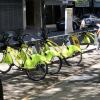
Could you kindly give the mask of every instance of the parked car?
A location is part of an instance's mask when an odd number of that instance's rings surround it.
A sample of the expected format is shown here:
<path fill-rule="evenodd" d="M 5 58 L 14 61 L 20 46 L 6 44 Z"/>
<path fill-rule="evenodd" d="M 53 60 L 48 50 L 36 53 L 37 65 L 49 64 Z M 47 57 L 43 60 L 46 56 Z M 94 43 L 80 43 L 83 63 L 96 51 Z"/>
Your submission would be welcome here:
<path fill-rule="evenodd" d="M 80 28 L 81 22 L 79 18 L 75 16 L 74 15 L 72 22 L 73 31 L 74 30 L 79 30 Z"/>
<path fill-rule="evenodd" d="M 84 14 L 83 16 L 79 18 L 75 16 L 73 17 L 72 24 L 73 30 L 79 30 L 80 29 L 81 21 L 84 19 L 86 27 L 93 27 L 96 23 L 100 23 L 100 17 L 99 19 L 96 15 L 90 14 Z M 62 18 L 56 22 L 56 26 L 58 31 L 64 31 L 65 27 L 65 18 Z"/>
<path fill-rule="evenodd" d="M 56 23 L 56 27 L 58 31 L 64 31 L 65 29 L 65 18 L 63 18 L 59 19 Z M 80 19 L 78 17 L 74 16 L 72 22 L 73 31 L 74 30 L 78 30 L 80 27 Z"/>
<path fill-rule="evenodd" d="M 65 18 L 64 17 L 60 19 L 56 22 L 56 27 L 58 31 L 64 31 L 65 29 Z"/>
<path fill-rule="evenodd" d="M 81 22 L 83 19 L 85 22 L 85 26 L 88 27 L 93 27 L 96 23 L 100 23 L 100 17 L 99 19 L 96 15 L 90 14 L 86 14 L 84 15 L 80 18 Z"/>

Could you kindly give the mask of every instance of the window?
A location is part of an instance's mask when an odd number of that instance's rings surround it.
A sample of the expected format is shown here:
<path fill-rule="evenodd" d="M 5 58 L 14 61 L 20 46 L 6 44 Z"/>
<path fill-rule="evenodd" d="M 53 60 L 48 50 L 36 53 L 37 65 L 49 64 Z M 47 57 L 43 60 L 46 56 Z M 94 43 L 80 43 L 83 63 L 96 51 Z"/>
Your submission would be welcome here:
<path fill-rule="evenodd" d="M 96 2 L 100 2 L 100 0 L 95 0 Z"/>

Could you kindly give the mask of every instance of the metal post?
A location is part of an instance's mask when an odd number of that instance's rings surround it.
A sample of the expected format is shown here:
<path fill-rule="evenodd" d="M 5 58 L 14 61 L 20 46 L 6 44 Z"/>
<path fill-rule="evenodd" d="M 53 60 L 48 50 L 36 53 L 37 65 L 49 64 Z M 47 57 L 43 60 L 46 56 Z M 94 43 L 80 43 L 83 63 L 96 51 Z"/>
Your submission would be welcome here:
<path fill-rule="evenodd" d="M 68 24 L 67 19 L 67 15 L 68 17 L 67 12 L 67 6 L 65 9 L 65 34 L 67 34 L 67 28 L 68 30 L 67 22 Z"/>
<path fill-rule="evenodd" d="M 1 78 L 0 80 L 0 100 L 4 100 L 3 97 L 3 88 Z"/>
<path fill-rule="evenodd" d="M 41 17 L 42 21 L 42 27 L 41 25 L 42 33 L 41 35 L 44 40 L 48 39 L 47 38 L 46 27 L 46 11 L 45 6 L 46 8 L 45 1 L 46 0 L 41 0 L 41 12 L 42 16 L 41 14 L 42 19 Z"/>

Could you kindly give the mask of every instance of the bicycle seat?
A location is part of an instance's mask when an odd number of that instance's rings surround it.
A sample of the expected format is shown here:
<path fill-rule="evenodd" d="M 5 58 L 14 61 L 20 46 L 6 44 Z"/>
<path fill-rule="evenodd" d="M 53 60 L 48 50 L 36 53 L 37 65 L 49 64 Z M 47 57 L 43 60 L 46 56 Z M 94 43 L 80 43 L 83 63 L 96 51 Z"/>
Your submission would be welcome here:
<path fill-rule="evenodd" d="M 14 45 L 12 46 L 19 44 L 19 42 L 12 39 L 10 39 L 7 44 L 11 46 Z"/>
<path fill-rule="evenodd" d="M 3 33 L 5 34 L 7 38 L 15 37 L 16 35 L 17 34 L 13 31 L 8 31 Z"/>

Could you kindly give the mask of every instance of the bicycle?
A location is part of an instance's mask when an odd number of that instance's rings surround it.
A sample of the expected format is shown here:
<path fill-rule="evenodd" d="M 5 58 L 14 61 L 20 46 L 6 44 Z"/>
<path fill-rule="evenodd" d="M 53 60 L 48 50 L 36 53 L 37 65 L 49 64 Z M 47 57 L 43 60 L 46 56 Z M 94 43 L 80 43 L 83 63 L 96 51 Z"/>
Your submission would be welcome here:
<path fill-rule="evenodd" d="M 81 63 L 82 59 L 82 52 L 80 47 L 80 43 L 77 36 L 73 34 L 69 35 L 68 34 L 67 41 L 65 38 L 64 41 L 63 45 L 64 49 L 62 49 L 62 53 L 64 61 L 66 62 L 67 60 L 67 64 L 69 64 L 71 66 L 75 65 L 79 65 Z M 68 45 L 68 43 L 69 43 L 69 44 Z"/>
<path fill-rule="evenodd" d="M 82 39 L 81 44 L 82 44 L 81 48 L 82 50 L 87 49 L 92 42 L 95 42 L 94 33 L 88 31 L 86 32 L 82 32 L 79 37 L 80 38 Z"/>
<path fill-rule="evenodd" d="M 56 61 L 56 66 L 53 66 L 53 63 L 55 62 L 48 64 L 48 73 L 51 74 L 55 74 L 59 73 L 60 70 L 62 66 L 62 61 L 63 59 L 66 63 L 66 64 L 70 66 L 71 65 L 73 65 L 72 61 L 71 63 L 70 60 L 71 58 L 71 62 L 73 57 L 77 57 L 78 55 L 79 59 L 77 62 L 73 62 L 78 64 L 76 65 L 79 65 L 82 59 L 82 55 L 81 50 L 79 47 L 78 48 L 74 42 L 74 45 L 67 46 L 64 44 L 61 46 L 60 46 L 54 42 L 48 39 L 44 40 L 43 40 L 42 43 L 43 43 L 42 46 L 43 47 L 42 50 L 43 54 L 47 56 L 48 56 L 47 52 L 49 52 L 49 55 L 51 53 L 49 60 L 51 62 L 52 62 L 52 58 L 55 57 L 59 59 L 57 60 Z"/>
<path fill-rule="evenodd" d="M 55 74 L 59 73 L 60 70 L 62 66 L 62 60 L 60 56 L 60 51 L 59 53 L 56 47 L 58 47 L 58 45 L 52 41 L 51 41 L 48 39 L 45 40 L 42 40 L 40 43 L 41 47 L 40 48 L 40 54 L 45 56 L 47 61 L 47 66 L 48 68 L 47 73 L 51 74 Z"/>
<path fill-rule="evenodd" d="M 29 78 L 35 81 L 41 80 L 45 78 L 47 71 L 47 67 L 45 63 L 45 58 L 42 56 L 38 54 L 32 54 L 31 56 L 32 49 L 30 48 L 25 44 L 21 45 L 23 44 L 18 44 L 22 46 L 17 48 L 19 49 L 14 49 L 14 47 L 12 48 L 10 44 L 10 47 L 6 47 L 8 48 L 4 51 L 4 55 L 3 58 L 1 62 L 7 63 L 9 66 L 9 68 L 5 71 L 0 71 L 0 72 L 5 73 L 9 72 L 12 67 L 15 66 L 19 68 L 17 69 L 20 69 L 26 73 Z M 21 42 L 23 41 L 21 37 Z M 12 35 L 10 38 L 13 37 Z"/>

